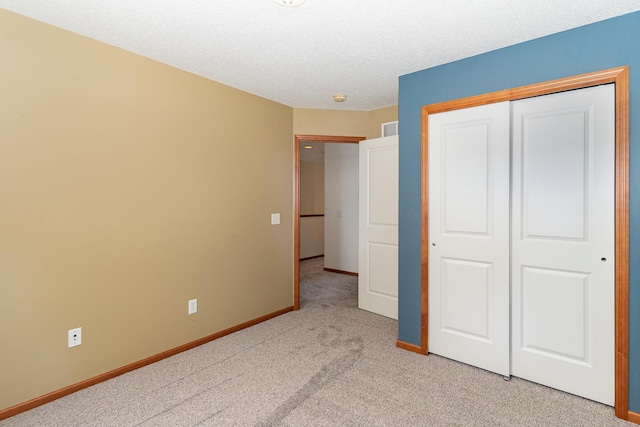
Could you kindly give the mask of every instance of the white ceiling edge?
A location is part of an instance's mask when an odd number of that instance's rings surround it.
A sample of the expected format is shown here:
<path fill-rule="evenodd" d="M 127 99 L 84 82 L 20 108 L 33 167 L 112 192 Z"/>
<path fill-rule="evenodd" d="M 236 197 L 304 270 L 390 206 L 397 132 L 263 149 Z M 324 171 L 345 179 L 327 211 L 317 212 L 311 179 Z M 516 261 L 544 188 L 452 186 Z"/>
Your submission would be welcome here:
<path fill-rule="evenodd" d="M 449 0 L 309 0 L 296 8 L 284 8 L 269 0 L 216 1 L 206 0 L 63 0 L 0 0 L 0 7 L 143 56 L 294 108 L 304 108 L 369 111 L 398 104 L 398 80 L 399 76 L 628 13 L 640 10 L 640 0 L 485 0 L 481 1 Z M 336 93 L 347 94 L 347 102 L 335 103 L 332 97 Z"/>

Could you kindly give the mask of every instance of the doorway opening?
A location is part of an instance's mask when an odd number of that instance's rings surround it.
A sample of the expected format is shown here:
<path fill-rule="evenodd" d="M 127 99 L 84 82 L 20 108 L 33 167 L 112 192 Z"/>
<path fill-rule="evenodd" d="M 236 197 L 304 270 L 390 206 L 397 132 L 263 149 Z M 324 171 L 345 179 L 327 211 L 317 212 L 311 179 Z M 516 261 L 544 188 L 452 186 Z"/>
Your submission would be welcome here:
<path fill-rule="evenodd" d="M 293 222 L 294 228 L 293 232 L 294 246 L 293 254 L 294 258 L 294 303 L 293 301 L 294 310 L 300 310 L 300 147 L 302 142 L 341 143 L 357 144 L 361 141 L 366 139 L 366 137 L 356 136 L 337 136 L 315 135 L 294 135 L 294 207 Z"/>

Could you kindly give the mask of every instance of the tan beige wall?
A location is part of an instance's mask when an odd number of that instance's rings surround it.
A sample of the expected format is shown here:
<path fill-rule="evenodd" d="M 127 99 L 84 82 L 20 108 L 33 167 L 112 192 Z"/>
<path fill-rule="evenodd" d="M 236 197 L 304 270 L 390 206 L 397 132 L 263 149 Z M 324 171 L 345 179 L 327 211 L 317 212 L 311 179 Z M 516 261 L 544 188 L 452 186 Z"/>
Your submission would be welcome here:
<path fill-rule="evenodd" d="M 367 136 L 368 124 L 368 112 L 362 111 L 329 110 L 321 109 L 299 109 L 297 108 L 293 110 L 293 134 L 316 135 L 357 136 Z"/>
<path fill-rule="evenodd" d="M 398 120 L 398 105 L 370 111 L 369 113 L 368 122 L 368 128 L 367 135 L 368 139 L 381 137 L 381 124 Z"/>
<path fill-rule="evenodd" d="M 301 161 L 300 168 L 300 214 L 305 215 L 324 214 L 324 162 L 320 163 L 307 162 Z"/>
<path fill-rule="evenodd" d="M 300 215 L 315 215 L 324 214 L 325 195 L 324 190 L 325 183 L 324 178 L 325 167 L 324 162 L 317 163 L 300 161 Z M 324 252 L 324 217 L 300 217 L 300 259 L 322 255 Z M 325 151 L 321 143 L 317 149 Z"/>
<path fill-rule="evenodd" d="M 381 136 L 381 124 L 384 123 L 398 120 L 398 106 L 393 106 L 370 111 L 355 111 L 335 110 L 313 109 L 293 109 L 293 124 L 294 134 L 311 135 L 354 136 L 362 136 L 368 139 L 377 138 Z"/>
<path fill-rule="evenodd" d="M 293 114 L 292 109 L 85 38 L 0 10 L 0 311 L 0 410 L 274 311 L 292 305 L 292 238 Z M 67 329 L 82 327 L 83 345 L 67 349 Z M 187 299 L 198 298 L 199 313 L 187 316 Z M 270 213 L 281 212 L 282 226 L 270 226 Z"/>

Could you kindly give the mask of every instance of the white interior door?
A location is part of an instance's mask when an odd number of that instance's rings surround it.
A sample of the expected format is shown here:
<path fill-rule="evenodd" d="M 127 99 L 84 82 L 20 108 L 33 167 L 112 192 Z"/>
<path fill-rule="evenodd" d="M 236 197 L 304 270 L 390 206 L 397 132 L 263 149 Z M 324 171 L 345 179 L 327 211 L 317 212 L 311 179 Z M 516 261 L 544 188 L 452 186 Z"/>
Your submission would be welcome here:
<path fill-rule="evenodd" d="M 397 320 L 398 314 L 398 179 L 399 174 L 398 151 L 398 135 L 376 139 L 361 141 L 359 145 L 359 236 L 358 307 Z"/>
<path fill-rule="evenodd" d="M 509 102 L 504 102 L 449 112 L 430 115 L 428 123 L 429 139 L 429 253 L 428 268 L 429 274 L 428 347 L 431 352 L 504 375 L 509 375 L 509 117 Z"/>
<path fill-rule="evenodd" d="M 512 226 L 512 374 L 530 380 L 611 405 L 614 401 L 614 199 L 615 96 L 613 84 L 513 102 L 513 207 Z"/>

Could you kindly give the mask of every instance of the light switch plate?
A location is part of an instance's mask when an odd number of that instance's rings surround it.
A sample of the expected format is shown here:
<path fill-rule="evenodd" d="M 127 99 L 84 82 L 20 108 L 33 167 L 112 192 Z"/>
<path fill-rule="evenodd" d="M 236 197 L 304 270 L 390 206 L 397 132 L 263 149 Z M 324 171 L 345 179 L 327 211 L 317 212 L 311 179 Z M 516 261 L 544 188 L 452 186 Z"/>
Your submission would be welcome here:
<path fill-rule="evenodd" d="M 278 213 L 272 213 L 271 216 L 271 224 L 274 225 L 279 225 L 280 223 L 280 214 Z"/>
<path fill-rule="evenodd" d="M 189 315 L 197 313 L 197 299 L 193 299 L 188 301 L 188 313 Z"/>

